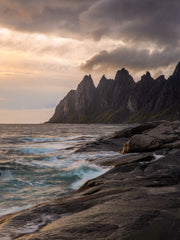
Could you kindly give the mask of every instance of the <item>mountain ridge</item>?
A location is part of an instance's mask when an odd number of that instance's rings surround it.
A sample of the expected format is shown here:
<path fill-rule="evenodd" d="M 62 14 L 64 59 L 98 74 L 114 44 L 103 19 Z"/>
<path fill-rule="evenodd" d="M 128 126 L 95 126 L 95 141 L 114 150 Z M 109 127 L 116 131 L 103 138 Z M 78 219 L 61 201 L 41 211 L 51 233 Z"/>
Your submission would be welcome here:
<path fill-rule="evenodd" d="M 135 82 L 133 78 L 125 68 L 118 70 L 115 76 L 115 79 L 107 79 L 104 74 L 95 88 L 91 75 L 86 75 L 79 84 L 76 90 L 71 90 L 60 102 L 57 106 L 54 114 L 49 121 L 49 123 L 112 123 L 135 122 L 139 122 L 157 120 L 180 120 L 180 61 L 176 67 L 172 75 L 166 80 L 163 74 L 154 80 L 148 71 L 142 76 L 140 81 Z"/>

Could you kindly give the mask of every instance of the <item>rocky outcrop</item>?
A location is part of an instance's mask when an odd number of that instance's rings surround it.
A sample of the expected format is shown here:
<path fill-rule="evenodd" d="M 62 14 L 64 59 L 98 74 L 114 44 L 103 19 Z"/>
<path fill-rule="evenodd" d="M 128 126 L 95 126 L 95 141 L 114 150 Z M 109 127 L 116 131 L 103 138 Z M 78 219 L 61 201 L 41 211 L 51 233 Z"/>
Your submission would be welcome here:
<path fill-rule="evenodd" d="M 53 116 L 49 121 L 51 123 L 95 123 L 110 123 L 133 122 L 139 122 L 153 120 L 160 120 L 164 119 L 169 120 L 180 120 L 180 62 L 176 67 L 173 74 L 166 80 L 163 75 L 158 77 L 157 79 L 153 79 L 149 72 L 142 76 L 139 82 L 135 83 L 132 77 L 124 67 L 116 73 L 115 80 L 108 79 L 103 75 L 96 89 L 91 76 L 85 76 L 81 83 L 80 83 L 75 91 L 71 90 L 68 94 L 58 105 Z"/>
<path fill-rule="evenodd" d="M 99 109 L 98 110 L 99 112 L 108 110 L 110 105 L 111 105 L 112 99 L 112 94 L 114 86 L 114 80 L 110 79 L 107 79 L 103 74 L 103 76 L 100 81 L 97 87 L 97 90 L 98 102 L 99 100 L 98 105 Z"/>
<path fill-rule="evenodd" d="M 114 89 L 112 93 L 112 105 L 114 109 L 118 109 L 119 107 L 124 106 L 127 102 L 128 97 L 128 93 L 132 91 L 132 90 L 135 86 L 135 83 L 133 79 L 129 74 L 127 70 L 123 68 L 124 69 L 122 69 L 116 73 L 114 84 Z"/>
<path fill-rule="evenodd" d="M 175 121 L 177 122 L 169 123 L 171 122 L 166 122 L 161 124 L 157 127 L 150 130 L 147 130 L 141 134 L 137 134 L 133 135 L 127 143 L 125 143 L 123 148 L 122 153 L 139 152 L 151 151 L 154 150 L 169 147 L 170 149 L 171 145 L 175 148 L 175 146 L 180 147 L 180 121 Z"/>
<path fill-rule="evenodd" d="M 138 110 L 139 109 L 141 109 L 144 105 L 148 103 L 149 94 L 150 90 L 154 87 L 155 83 L 155 81 L 151 76 L 149 72 L 146 73 L 146 74 L 142 76 L 140 81 L 138 82 L 137 83 L 135 87 L 133 92 L 131 93 L 129 98 L 129 102 L 131 102 L 131 105 L 135 105 L 134 112 Z M 131 108 L 128 109 L 131 110 Z"/>
<path fill-rule="evenodd" d="M 91 75 L 87 76 L 87 74 L 79 85 L 78 84 L 77 90 L 71 90 L 64 99 L 60 102 L 56 108 L 55 113 L 51 119 L 50 118 L 49 122 L 59 123 L 57 122 L 81 122 L 90 120 L 96 108 L 96 90 L 95 86 L 91 77 Z"/>
<path fill-rule="evenodd" d="M 91 75 L 87 76 L 85 76 L 82 82 L 79 84 L 77 89 L 75 93 L 75 111 L 77 115 L 77 118 L 80 119 L 85 117 L 92 113 L 96 107 L 95 102 L 95 90 L 96 90 L 95 86 L 91 77 Z"/>
<path fill-rule="evenodd" d="M 50 120 L 50 122 L 59 123 L 57 122 L 64 121 L 73 121 L 73 119 L 75 111 L 75 98 L 76 92 L 75 90 L 71 90 L 67 95 L 57 106 L 55 110 L 55 112 L 53 116 Z"/>
<path fill-rule="evenodd" d="M 80 145 L 77 151 L 76 149 L 76 152 L 80 152 L 99 151 L 107 150 L 110 151 L 120 151 L 120 148 L 123 148 L 124 145 L 128 140 L 131 137 L 138 134 L 142 134 L 143 132 L 151 129 L 154 128 L 163 123 L 163 121 L 155 121 L 157 122 L 152 122 L 146 123 L 132 127 L 127 128 L 123 130 L 115 132 L 113 134 L 106 136 L 101 137 L 99 138 L 95 141 L 86 143 L 81 146 Z"/>
<path fill-rule="evenodd" d="M 103 157 L 92 160 L 92 163 L 112 167 L 109 171 L 97 178 L 88 181 L 78 189 L 76 193 L 54 199 L 46 203 L 9 215 L 0 218 L 0 239 L 10 240 L 14 239 L 25 240 L 42 240 L 56 239 L 73 240 L 90 240 L 94 239 L 115 240 L 119 239 L 126 240 L 156 239 L 175 240 L 180 239 L 180 234 L 179 230 L 180 222 L 180 149 L 177 145 L 180 134 L 180 121 L 171 123 L 169 122 L 155 122 L 139 125 L 101 138 L 110 142 L 116 139 L 126 138 L 131 137 L 131 139 L 142 136 L 146 143 L 140 141 L 141 153 L 124 155 L 120 154 L 113 157 Z M 151 137 L 159 140 L 163 144 L 158 147 L 154 141 L 155 148 L 151 148 L 152 141 Z M 171 147 L 176 142 L 176 148 Z M 170 148 L 165 144 L 171 144 Z M 99 145 L 103 144 L 99 141 Z"/>

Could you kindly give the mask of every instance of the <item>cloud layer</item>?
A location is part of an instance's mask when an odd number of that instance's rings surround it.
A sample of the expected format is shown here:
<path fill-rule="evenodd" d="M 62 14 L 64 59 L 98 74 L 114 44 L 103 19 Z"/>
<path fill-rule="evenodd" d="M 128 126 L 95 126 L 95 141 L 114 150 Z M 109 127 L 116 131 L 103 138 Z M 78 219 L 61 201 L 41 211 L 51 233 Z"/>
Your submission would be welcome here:
<path fill-rule="evenodd" d="M 121 38 L 127 41 L 150 41 L 155 42 L 159 44 L 178 44 L 180 35 L 180 16 L 179 12 L 180 8 L 180 2 L 177 0 L 162 0 L 164 1 L 148 0 L 144 1 L 138 0 L 110 0 L 99 0 L 94 4 L 84 13 L 82 13 L 81 18 L 85 19 L 89 22 L 92 27 L 93 23 L 95 28 L 94 32 L 95 36 L 100 37 L 105 36 L 109 36 L 117 38 Z"/>
<path fill-rule="evenodd" d="M 1 25 L 15 30 L 35 33 L 54 34 L 63 37 L 67 37 L 81 40 L 90 38 L 98 41 L 103 38 L 123 41 L 127 45 L 123 48 L 118 46 L 106 52 L 103 48 L 92 57 L 87 56 L 88 61 L 82 65 L 82 69 L 88 70 L 95 69 L 103 69 L 103 66 L 112 66 L 125 65 L 130 66 L 136 69 L 146 67 L 157 67 L 159 60 L 159 66 L 168 65 L 178 60 L 179 49 L 180 45 L 180 13 L 180 4 L 179 0 L 165 0 L 161 1 L 153 0 L 145 0 L 147 1 L 135 0 L 82 0 L 56 0 L 52 1 L 46 0 L 33 0 L 29 1 L 25 0 L 1 0 L 0 16 L 1 18 Z M 149 55 L 148 48 L 152 44 L 154 53 Z M 170 54 L 171 47 L 177 49 L 177 53 L 173 56 L 174 52 Z M 46 47 L 43 51 L 51 51 L 52 47 Z M 162 52 L 158 51 L 163 48 Z M 132 56 L 135 56 L 132 60 Z"/>
<path fill-rule="evenodd" d="M 141 71 L 145 69 L 150 69 L 168 66 L 172 63 L 176 63 L 180 57 L 180 48 L 165 48 L 164 50 L 160 51 L 154 51 L 150 53 L 150 51 L 146 49 L 140 49 L 140 50 L 133 48 L 124 47 L 120 47 L 108 52 L 108 51 L 105 50 L 100 52 L 92 57 L 92 58 L 88 60 L 83 64 L 81 65 L 81 69 L 85 71 L 92 71 L 96 70 L 101 72 L 105 69 L 109 69 L 107 70 L 113 69 L 115 70 L 122 66 L 139 71 Z"/>
<path fill-rule="evenodd" d="M 0 16 L 1 18 L 1 25 L 22 31 L 64 34 L 64 36 L 76 36 L 80 38 L 83 34 L 84 37 L 93 37 L 97 39 L 102 37 L 115 38 L 120 38 L 126 41 L 152 41 L 158 44 L 179 44 L 180 32 L 180 16 L 179 12 L 180 8 L 180 4 L 179 0 L 162 0 L 164 1 L 148 0 L 144 1 L 140 0 L 85 0 L 67 0 L 55 0 L 51 1 L 47 0 L 33 0 L 29 1 L 25 0 L 1 0 Z"/>
<path fill-rule="evenodd" d="M 79 34 L 81 32 L 80 30 L 79 17 L 81 13 L 88 9 L 96 0 L 89 0 L 85 1 L 81 0 L 67 0 L 69 1 L 61 0 L 55 0 L 51 1 L 47 0 L 33 0 L 29 1 L 25 0 L 1 0 L 0 17 L 1 15 L 1 25 L 15 30 L 23 31 L 27 32 L 50 33 L 55 33 L 60 34 L 66 36 L 71 36 Z"/>
<path fill-rule="evenodd" d="M 165 73 L 167 77 L 173 70 L 174 66 L 180 59 L 180 0 L 165 0 L 161 1 L 153 0 L 55 0 L 52 1 L 48 0 L 0 0 L 0 52 L 1 56 L 0 67 L 0 108 L 21 109 L 45 108 L 55 106 L 60 99 L 65 95 L 70 88 L 75 88 L 80 80 L 83 78 L 83 71 L 96 75 L 98 81 L 101 74 L 105 72 L 111 77 L 114 76 L 116 70 L 125 67 L 129 69 L 138 81 L 140 74 L 147 70 L 151 70 L 154 75 Z"/>

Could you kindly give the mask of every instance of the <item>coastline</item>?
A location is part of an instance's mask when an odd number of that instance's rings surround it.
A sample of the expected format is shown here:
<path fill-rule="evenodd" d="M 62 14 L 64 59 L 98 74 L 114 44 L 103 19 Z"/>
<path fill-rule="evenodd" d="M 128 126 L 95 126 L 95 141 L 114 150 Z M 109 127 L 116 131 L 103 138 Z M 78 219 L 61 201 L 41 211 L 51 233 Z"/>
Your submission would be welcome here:
<path fill-rule="evenodd" d="M 160 122 L 143 124 L 120 131 L 87 144 L 81 147 L 78 151 L 91 151 L 105 149 L 121 150 L 125 155 L 112 157 L 104 157 L 93 160 L 92 163 L 112 167 L 109 171 L 98 177 L 90 180 L 78 189 L 76 193 L 61 197 L 14 214 L 3 216 L 0 220 L 0 236 L 2 240 L 15 239 L 104 239 L 160 239 L 163 235 L 165 239 L 174 240 L 180 237 L 179 229 L 180 223 L 180 134 L 180 122 Z M 127 156 L 125 153 L 133 153 Z"/>

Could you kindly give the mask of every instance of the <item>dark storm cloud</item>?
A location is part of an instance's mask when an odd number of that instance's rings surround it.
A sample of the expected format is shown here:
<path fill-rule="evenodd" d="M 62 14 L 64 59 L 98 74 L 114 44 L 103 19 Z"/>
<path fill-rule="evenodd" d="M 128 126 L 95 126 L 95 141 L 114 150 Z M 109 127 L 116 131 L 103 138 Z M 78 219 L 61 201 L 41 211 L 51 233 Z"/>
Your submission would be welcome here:
<path fill-rule="evenodd" d="M 94 26 L 94 33 L 92 32 L 96 38 L 104 36 L 110 36 L 117 38 L 119 37 L 129 41 L 151 41 L 156 42 L 162 44 L 177 44 L 179 40 L 180 34 L 180 13 L 180 4 L 179 0 L 165 0 L 161 1 L 153 0 L 148 0 L 144 1 L 140 0 L 110 0 L 100 0 L 89 8 L 87 12 L 83 13 L 81 17 L 88 20 L 92 26 L 93 22 L 96 27 L 96 30 Z"/>
<path fill-rule="evenodd" d="M 52 33 L 64 37 L 76 38 L 82 40 L 90 38 L 97 41 L 102 38 L 120 40 L 124 41 L 129 47 L 121 48 L 117 48 L 108 52 L 104 51 L 97 54 L 80 67 L 83 69 L 100 69 L 104 67 L 116 67 L 120 65 L 128 66 L 134 69 L 151 68 L 161 66 L 165 66 L 179 60 L 180 53 L 179 49 L 180 45 L 180 0 L 165 0 L 161 1 L 153 0 L 64 0 L 30 0 L 0 0 L 0 25 L 6 27 L 20 31 L 46 33 L 47 34 Z M 151 55 L 148 50 L 144 50 L 150 45 L 154 46 L 155 50 Z M 158 52 L 159 48 L 164 48 L 164 51 Z M 137 44 L 138 50 L 136 48 Z"/>
<path fill-rule="evenodd" d="M 54 1 L 46 0 L 30 0 L 32 1 L 24 0 L 0 0 L 0 19 L 1 17 L 0 25 L 13 29 L 21 31 L 34 32 L 49 33 L 53 33 L 55 32 L 66 36 L 70 36 L 77 35 L 81 32 L 79 22 L 79 15 L 83 12 L 87 10 L 89 6 L 95 2 L 95 0 L 86 0 L 88 1 L 80 0 L 52 0 Z"/>
<path fill-rule="evenodd" d="M 104 36 L 110 38 L 120 38 L 129 41 L 150 41 L 162 44 L 178 44 L 180 33 L 180 4 L 179 0 L 165 0 L 161 1 L 153 0 L 147 0 L 145 1 L 139 0 L 58 0 L 48 1 L 50 0 L 33 0 L 29 1 L 25 0 L 0 0 L 1 6 L 0 11 L 1 25 L 24 31 L 46 32 L 55 32 L 67 36 L 90 37 L 94 37 L 96 40 Z"/>
<path fill-rule="evenodd" d="M 106 69 L 116 69 L 120 68 L 125 67 L 136 70 L 152 69 L 155 68 L 167 66 L 178 61 L 179 61 L 180 53 L 180 48 L 167 48 L 160 52 L 156 51 L 155 53 L 155 51 L 151 53 L 147 50 L 137 50 L 133 48 L 129 48 L 121 47 L 109 52 L 104 50 L 94 56 L 85 63 L 81 65 L 81 69 L 85 71 L 97 70 L 98 71 L 103 71 Z"/>

